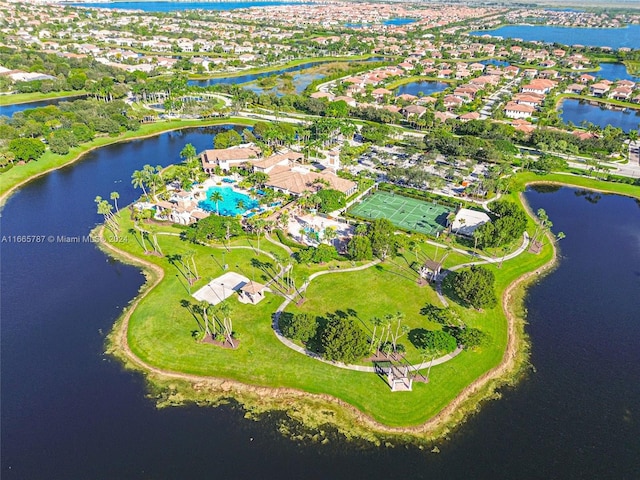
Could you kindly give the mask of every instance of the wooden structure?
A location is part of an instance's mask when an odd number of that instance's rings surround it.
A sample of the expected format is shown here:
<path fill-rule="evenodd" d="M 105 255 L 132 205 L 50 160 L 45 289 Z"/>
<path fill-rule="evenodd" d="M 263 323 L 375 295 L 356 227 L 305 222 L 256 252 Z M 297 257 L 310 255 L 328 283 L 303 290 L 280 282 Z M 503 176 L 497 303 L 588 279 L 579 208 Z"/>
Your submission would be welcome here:
<path fill-rule="evenodd" d="M 427 259 L 421 267 L 419 271 L 420 277 L 430 281 L 434 281 L 437 276 L 441 273 L 442 267 L 442 262 L 438 262 L 434 260 Z"/>
<path fill-rule="evenodd" d="M 239 288 L 240 300 L 241 302 L 246 303 L 256 304 L 265 298 L 264 293 L 267 287 L 266 286 L 256 282 L 251 281 Z"/>
<path fill-rule="evenodd" d="M 411 391 L 412 387 L 413 379 L 409 377 L 409 366 L 399 366 L 391 365 L 387 372 L 387 380 L 392 392 L 401 391 Z"/>

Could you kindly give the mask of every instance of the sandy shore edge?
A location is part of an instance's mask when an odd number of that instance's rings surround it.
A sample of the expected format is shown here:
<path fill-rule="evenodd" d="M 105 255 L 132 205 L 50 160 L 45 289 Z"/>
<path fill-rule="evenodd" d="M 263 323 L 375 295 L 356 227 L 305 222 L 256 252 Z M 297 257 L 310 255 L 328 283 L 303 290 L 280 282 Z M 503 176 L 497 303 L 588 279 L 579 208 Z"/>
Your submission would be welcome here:
<path fill-rule="evenodd" d="M 271 409 L 287 410 L 292 401 L 309 400 L 316 404 L 329 404 L 344 410 L 349 421 L 357 424 L 355 430 L 361 430 L 386 437 L 415 437 L 425 439 L 434 439 L 442 436 L 476 410 L 479 403 L 493 395 L 497 387 L 509 382 L 510 376 L 521 368 L 523 361 L 518 356 L 524 346 L 525 338 L 516 327 L 521 320 L 513 311 L 513 300 L 514 294 L 555 266 L 557 261 L 557 253 L 552 241 L 553 257 L 543 265 L 515 279 L 503 292 L 501 304 L 508 323 L 508 333 L 507 346 L 501 362 L 495 367 L 479 377 L 467 386 L 440 412 L 422 424 L 408 427 L 393 427 L 380 423 L 343 400 L 326 394 L 314 394 L 290 388 L 263 387 L 246 384 L 230 379 L 187 374 L 161 369 L 147 363 L 135 355 L 128 344 L 127 333 L 130 318 L 138 305 L 164 278 L 164 270 L 159 266 L 116 248 L 104 239 L 104 227 L 100 227 L 99 234 L 103 240 L 100 244 L 106 252 L 118 259 L 143 268 L 147 277 L 147 282 L 140 293 L 125 310 L 122 316 L 115 325 L 112 333 L 113 347 L 129 365 L 144 372 L 152 383 L 154 379 L 164 383 L 174 380 L 186 381 L 196 391 L 236 398 L 242 403 L 243 397 L 266 399 L 270 398 L 278 402 Z M 531 210 L 521 194 L 520 200 L 528 214 L 532 215 Z M 339 428 L 346 426 L 334 421 L 328 416 L 325 420 Z M 353 430 L 355 425 L 351 424 L 348 429 Z"/>

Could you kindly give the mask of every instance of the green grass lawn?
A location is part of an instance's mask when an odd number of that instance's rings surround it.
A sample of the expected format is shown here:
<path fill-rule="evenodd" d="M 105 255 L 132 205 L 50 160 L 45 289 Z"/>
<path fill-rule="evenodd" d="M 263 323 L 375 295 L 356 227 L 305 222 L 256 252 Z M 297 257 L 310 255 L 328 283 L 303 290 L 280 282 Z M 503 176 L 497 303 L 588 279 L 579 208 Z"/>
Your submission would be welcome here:
<path fill-rule="evenodd" d="M 546 182 L 599 190 L 606 192 L 625 195 L 629 196 L 640 197 L 640 186 L 621 183 L 615 183 L 586 177 L 554 173 L 545 175 L 540 175 L 533 172 L 520 172 L 515 176 L 516 190 L 522 191 L 527 183 Z"/>
<path fill-rule="evenodd" d="M 483 313 L 457 306 L 466 324 L 479 327 L 491 336 L 491 344 L 476 352 L 465 352 L 449 362 L 432 368 L 430 384 L 415 384 L 412 393 L 394 393 L 374 374 L 343 370 L 306 357 L 286 347 L 277 340 L 271 327 L 271 315 L 283 299 L 270 293 L 258 306 L 244 305 L 232 298 L 234 328 L 241 344 L 235 351 L 199 343 L 191 335 L 199 329 L 196 319 L 180 302 L 189 299 L 188 289 L 175 268 L 164 258 L 142 255 L 140 245 L 130 236 L 129 241 L 115 246 L 161 266 L 165 271 L 165 279 L 141 303 L 131 317 L 128 334 L 128 339 L 133 352 L 146 362 L 167 370 L 232 379 L 248 384 L 272 387 L 290 387 L 312 393 L 326 393 L 345 401 L 384 424 L 391 426 L 407 426 L 421 424 L 445 407 L 463 388 L 480 375 L 499 363 L 506 345 L 506 321 L 499 306 Z M 405 278 L 406 271 L 388 262 L 360 272 L 329 274 L 312 281 L 307 294 L 308 300 L 299 309 L 321 315 L 341 309 L 353 309 L 364 322 L 372 316 L 403 311 L 411 327 L 440 328 L 426 321 L 419 311 L 426 303 L 439 304 L 431 286 L 418 287 L 414 278 Z M 191 289 L 192 293 L 223 272 L 220 263 L 222 249 L 189 244 L 174 236 L 159 235 L 159 240 L 165 255 L 194 251 L 201 279 Z M 496 272 L 501 289 L 522 273 L 547 260 L 550 254 L 549 248 L 540 256 L 529 255 L 524 262 L 510 261 Z M 226 254 L 226 264 L 239 265 L 242 271 L 260 273 L 250 265 L 255 252 L 248 250 L 233 250 Z M 397 257 L 393 261 L 399 265 L 411 262 L 412 253 L 407 258 Z M 262 241 L 261 248 L 281 250 L 270 242 Z M 421 360 L 414 348 L 409 354 L 412 360 Z M 234 244 L 250 243 L 255 245 L 255 239 L 243 239 Z M 131 225 L 130 220 L 123 220 L 124 231 Z M 257 255 L 261 261 L 272 261 L 263 255 Z M 405 336 L 401 342 L 411 348 Z M 422 246 L 427 250 L 436 247 Z"/>
<path fill-rule="evenodd" d="M 455 296 L 448 291 L 450 305 L 457 310 L 467 325 L 479 328 L 490 335 L 490 342 L 477 351 L 464 352 L 452 360 L 432 369 L 429 384 L 416 383 L 411 393 L 392 393 L 383 381 L 374 374 L 344 370 L 307 357 L 288 348 L 278 341 L 272 329 L 272 314 L 283 300 L 270 292 L 259 305 L 243 305 L 231 297 L 233 326 L 240 344 L 236 351 L 197 342 L 193 334 L 199 330 L 197 317 L 181 304 L 190 298 L 189 289 L 175 267 L 164 258 L 143 254 L 139 243 L 129 234 L 128 242 L 115 244 L 119 248 L 161 266 L 165 272 L 164 280 L 145 298 L 131 316 L 127 337 L 132 351 L 144 361 L 165 370 L 236 380 L 247 384 L 268 387 L 286 387 L 317 394 L 327 394 L 344 401 L 383 424 L 394 427 L 419 425 L 437 414 L 469 384 L 501 362 L 507 343 L 507 323 L 501 305 L 480 312 L 455 303 Z M 290 305 L 288 312 L 302 311 L 321 316 L 338 311 L 354 312 L 366 330 L 370 318 L 400 311 L 406 314 L 406 323 L 412 328 L 438 328 L 419 313 L 426 304 L 440 305 L 431 286 L 419 287 L 407 267 L 415 257 L 413 252 L 404 252 L 390 260 L 360 272 L 343 272 L 320 276 L 311 283 L 306 294 L 307 301 L 300 306 Z M 222 246 L 205 246 L 188 244 L 176 236 L 158 235 L 165 255 L 194 251 L 200 278 L 191 288 L 191 293 L 222 273 Z M 538 255 L 526 253 L 504 263 L 502 267 L 488 266 L 496 275 L 496 294 L 500 297 L 507 286 L 516 279 L 550 261 L 554 252 L 548 242 Z M 253 250 L 243 249 L 225 253 L 224 262 L 249 276 L 261 277 L 262 271 L 251 263 L 255 258 L 268 264 L 272 259 Z M 612 184 L 563 175 L 541 176 L 525 173 L 516 177 L 521 186 L 532 181 L 573 181 L 584 186 L 595 185 L 616 191 L 627 190 L 628 185 Z M 307 267 L 295 264 L 294 275 L 303 276 L 324 266 Z M 455 253 L 447 257 L 448 266 L 470 260 L 466 255 Z M 404 337 L 399 341 L 407 346 L 409 360 L 420 361 L 418 353 Z M 260 248 L 283 255 L 285 250 L 262 239 Z M 256 237 L 236 239 L 231 245 L 256 246 Z M 436 247 L 421 242 L 420 247 L 425 254 L 434 255 Z M 125 217 L 122 222 L 124 232 L 131 228 L 131 221 Z M 175 233 L 181 229 L 164 225 L 160 230 Z M 633 194 L 640 196 L 640 187 L 632 187 Z M 515 192 L 507 196 L 513 200 L 518 198 Z M 529 232 L 533 231 L 534 223 L 530 219 Z M 346 268 L 351 262 L 342 262 Z"/>

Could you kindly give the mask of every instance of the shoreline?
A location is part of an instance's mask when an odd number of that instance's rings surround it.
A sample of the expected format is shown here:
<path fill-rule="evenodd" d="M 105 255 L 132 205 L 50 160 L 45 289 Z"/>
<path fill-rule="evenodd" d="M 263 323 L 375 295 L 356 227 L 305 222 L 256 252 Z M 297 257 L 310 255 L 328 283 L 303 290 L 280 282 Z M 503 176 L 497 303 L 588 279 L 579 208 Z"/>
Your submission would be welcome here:
<path fill-rule="evenodd" d="M 41 98 L 30 99 L 26 99 L 15 101 L 10 102 L 12 103 L 4 103 L 0 100 L 0 108 L 5 107 L 9 107 L 15 105 L 19 105 L 31 103 L 41 102 L 53 100 L 58 100 L 62 101 L 69 98 L 87 97 L 89 94 L 86 92 L 82 93 L 66 95 L 45 95 Z M 1 95 L 0 99 L 6 98 L 10 98 L 13 95 L 22 95 L 20 94 L 10 94 L 8 95 Z"/>
<path fill-rule="evenodd" d="M 107 352 L 119 358 L 126 367 L 141 371 L 151 384 L 170 393 L 163 405 L 175 405 L 187 402 L 215 405 L 228 398 L 233 398 L 249 413 L 261 413 L 274 410 L 283 411 L 294 421 L 298 421 L 310 428 L 329 423 L 348 438 L 361 438 L 377 443 L 383 440 L 399 439 L 418 443 L 442 438 L 451 430 L 462 424 L 479 406 L 483 401 L 496 396 L 496 389 L 505 385 L 512 384 L 520 378 L 527 363 L 527 336 L 524 330 L 525 319 L 515 312 L 528 286 L 536 278 L 554 268 L 557 263 L 557 249 L 552 242 L 552 258 L 535 269 L 516 278 L 502 292 L 501 304 L 507 323 L 507 344 L 501 362 L 463 388 L 457 396 L 439 412 L 422 424 L 404 427 L 392 427 L 379 422 L 342 399 L 326 394 L 315 394 L 292 388 L 264 387 L 247 384 L 231 379 L 181 373 L 152 366 L 135 355 L 129 347 L 127 337 L 129 320 L 138 305 L 164 278 L 164 270 L 157 265 L 118 249 L 104 239 L 104 227 L 99 228 L 101 250 L 119 260 L 141 267 L 147 279 L 138 296 L 128 305 L 108 336 L 109 346 Z M 174 382 L 181 380 L 189 391 L 189 395 L 184 396 Z M 531 211 L 521 194 L 519 199 L 529 216 Z"/>
<path fill-rule="evenodd" d="M 234 121 L 230 118 L 223 122 L 216 119 L 213 121 L 170 127 L 150 133 L 124 138 L 116 138 L 106 143 L 92 146 L 59 165 L 55 165 L 42 171 L 35 173 L 13 185 L 10 188 L 0 195 L 0 210 L 13 193 L 30 182 L 53 171 L 66 167 L 75 163 L 94 150 L 110 145 L 148 138 L 168 132 L 190 128 L 196 128 L 220 125 L 244 125 L 246 124 L 237 122 L 238 118 Z M 250 125 L 254 121 L 248 120 Z M 246 122 L 246 119 L 241 119 Z M 2 177 L 0 174 L 0 181 Z"/>

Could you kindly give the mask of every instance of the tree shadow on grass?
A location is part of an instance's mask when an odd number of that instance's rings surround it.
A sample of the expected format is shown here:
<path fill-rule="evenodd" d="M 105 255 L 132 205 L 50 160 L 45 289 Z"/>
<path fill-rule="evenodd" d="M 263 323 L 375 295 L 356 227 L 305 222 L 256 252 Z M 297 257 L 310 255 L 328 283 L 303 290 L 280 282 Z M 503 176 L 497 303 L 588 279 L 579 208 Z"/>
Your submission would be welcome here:
<path fill-rule="evenodd" d="M 410 330 L 408 334 L 408 339 L 416 349 L 422 349 L 425 347 L 425 343 L 424 339 L 428 334 L 429 330 L 422 328 L 415 328 Z"/>
<path fill-rule="evenodd" d="M 203 331 L 204 329 L 201 323 L 199 318 L 196 313 L 196 305 L 192 304 L 189 300 L 185 299 L 181 299 L 180 302 L 181 307 L 185 308 L 192 316 L 196 322 L 200 331 Z M 193 337 L 193 333 L 192 331 L 192 335 Z"/>
<path fill-rule="evenodd" d="M 379 264 L 374 267 L 374 268 L 380 272 L 385 273 L 386 273 L 400 277 L 409 280 L 414 283 L 415 279 L 409 276 L 398 271 L 394 271 L 390 268 L 386 268 Z"/>

